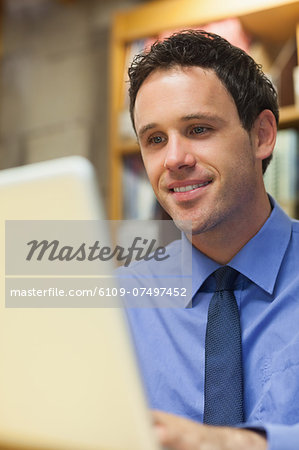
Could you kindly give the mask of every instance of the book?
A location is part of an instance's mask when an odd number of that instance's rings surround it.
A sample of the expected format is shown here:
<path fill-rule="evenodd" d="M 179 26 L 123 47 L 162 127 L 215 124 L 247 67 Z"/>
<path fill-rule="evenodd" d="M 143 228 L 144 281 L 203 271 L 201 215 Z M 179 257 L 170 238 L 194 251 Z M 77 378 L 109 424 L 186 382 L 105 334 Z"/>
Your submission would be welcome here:
<path fill-rule="evenodd" d="M 298 131 L 294 129 L 278 130 L 276 145 L 273 154 L 272 160 L 265 173 L 264 178 L 265 186 L 268 193 L 273 196 L 286 212 L 288 214 L 293 217 L 296 216 L 297 200 L 299 192 L 298 161 L 299 163 L 298 152 L 299 143 L 298 138 Z"/>
<path fill-rule="evenodd" d="M 123 184 L 123 215 L 124 219 L 140 219 L 144 220 L 156 218 L 156 205 L 157 201 L 154 193 L 146 174 L 140 154 L 124 157 L 123 178 L 122 182 Z"/>
<path fill-rule="evenodd" d="M 156 40 L 154 37 L 149 37 L 149 38 L 137 40 L 132 42 L 127 45 L 126 51 L 123 80 L 123 91 L 121 103 L 121 108 L 119 114 L 118 121 L 118 125 L 119 135 L 121 140 L 130 140 L 135 139 L 135 133 L 132 126 L 129 111 L 129 96 L 128 91 L 129 85 L 128 70 L 133 60 L 136 55 L 149 50 L 151 46 Z"/>

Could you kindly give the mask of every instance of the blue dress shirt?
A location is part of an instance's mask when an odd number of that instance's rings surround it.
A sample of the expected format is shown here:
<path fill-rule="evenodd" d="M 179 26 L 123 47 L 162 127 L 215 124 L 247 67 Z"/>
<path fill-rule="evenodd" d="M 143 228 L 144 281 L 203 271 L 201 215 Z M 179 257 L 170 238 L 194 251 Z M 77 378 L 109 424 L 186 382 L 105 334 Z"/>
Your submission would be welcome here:
<path fill-rule="evenodd" d="M 262 228 L 239 252 L 228 264 L 240 272 L 237 279 L 235 294 L 239 308 L 242 332 L 244 383 L 244 396 L 246 427 L 260 427 L 266 430 L 269 450 L 294 450 L 299 448 L 299 222 L 292 220 L 275 204 L 270 216 Z M 209 303 L 214 291 L 214 280 L 210 275 L 220 266 L 193 247 L 192 256 L 192 307 L 184 308 L 128 308 L 127 313 L 150 405 L 153 408 L 184 416 L 199 422 L 203 420 L 204 397 L 205 335 Z M 179 265 L 179 258 L 175 258 L 176 248 L 175 242 L 168 247 L 168 252 Z"/>

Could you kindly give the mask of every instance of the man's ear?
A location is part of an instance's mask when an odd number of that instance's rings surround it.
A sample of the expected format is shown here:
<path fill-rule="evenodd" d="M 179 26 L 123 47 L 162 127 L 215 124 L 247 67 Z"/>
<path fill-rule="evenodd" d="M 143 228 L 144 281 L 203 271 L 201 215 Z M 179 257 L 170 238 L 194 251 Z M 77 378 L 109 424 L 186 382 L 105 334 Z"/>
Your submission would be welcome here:
<path fill-rule="evenodd" d="M 252 129 L 253 134 L 252 138 L 255 144 L 255 152 L 257 160 L 262 160 L 270 156 L 272 153 L 275 145 L 277 132 L 277 126 L 275 117 L 273 113 L 269 110 L 263 110 L 256 119 Z"/>

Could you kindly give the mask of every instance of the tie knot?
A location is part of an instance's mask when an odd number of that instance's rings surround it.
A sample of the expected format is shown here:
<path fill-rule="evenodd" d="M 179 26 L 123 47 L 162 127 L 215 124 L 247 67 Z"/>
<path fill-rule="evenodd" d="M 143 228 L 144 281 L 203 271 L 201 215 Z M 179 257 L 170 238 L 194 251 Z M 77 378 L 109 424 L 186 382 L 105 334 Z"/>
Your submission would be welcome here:
<path fill-rule="evenodd" d="M 228 266 L 223 266 L 218 269 L 214 272 L 214 276 L 216 280 L 216 291 L 225 290 L 230 291 L 234 290 L 234 286 L 235 280 L 238 274 L 238 272 L 234 269 Z"/>

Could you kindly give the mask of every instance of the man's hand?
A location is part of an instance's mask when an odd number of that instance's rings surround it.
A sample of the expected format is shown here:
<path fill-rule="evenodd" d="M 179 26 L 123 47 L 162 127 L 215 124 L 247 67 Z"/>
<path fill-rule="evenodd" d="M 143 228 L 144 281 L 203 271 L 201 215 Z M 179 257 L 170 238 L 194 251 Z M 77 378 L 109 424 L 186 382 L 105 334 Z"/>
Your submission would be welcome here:
<path fill-rule="evenodd" d="M 267 441 L 263 436 L 253 431 L 235 428 L 223 427 L 219 427 L 204 425 L 173 415 L 154 410 L 153 414 L 154 426 L 156 430 L 160 444 L 166 447 L 170 450 L 267 450 Z"/>

